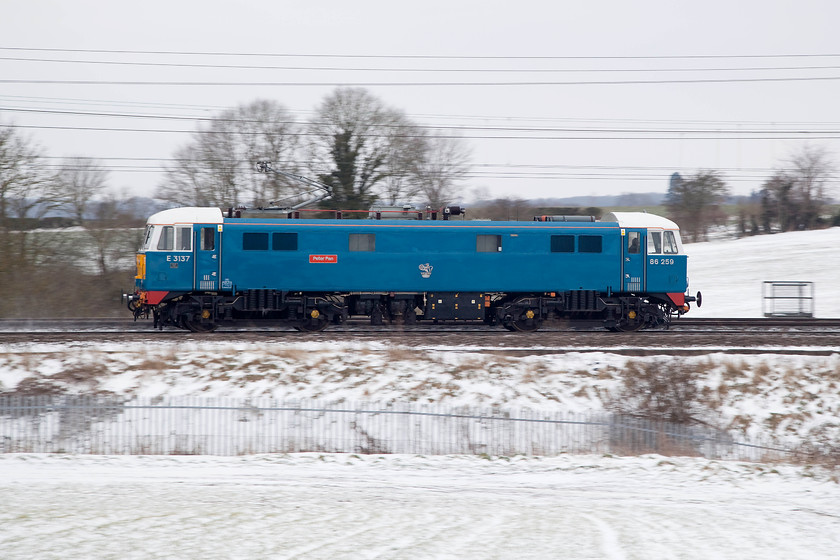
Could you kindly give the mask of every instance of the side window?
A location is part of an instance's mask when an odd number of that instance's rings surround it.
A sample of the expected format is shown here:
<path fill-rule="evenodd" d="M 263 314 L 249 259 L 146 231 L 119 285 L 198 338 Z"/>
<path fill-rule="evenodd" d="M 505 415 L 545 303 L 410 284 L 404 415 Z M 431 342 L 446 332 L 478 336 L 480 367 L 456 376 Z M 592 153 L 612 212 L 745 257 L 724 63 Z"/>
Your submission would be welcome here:
<path fill-rule="evenodd" d="M 272 234 L 272 249 L 276 251 L 296 251 L 298 247 L 298 233 L 280 233 L 276 232 Z"/>
<path fill-rule="evenodd" d="M 640 244 L 641 234 L 638 232 L 628 232 L 627 237 L 627 250 L 628 254 L 639 254 L 641 249 Z"/>
<path fill-rule="evenodd" d="M 648 231 L 648 254 L 660 254 L 662 251 L 662 232 L 654 231 Z"/>
<path fill-rule="evenodd" d="M 155 229 L 151 224 L 147 226 L 143 245 L 143 249 L 147 250 L 151 248 L 152 239 Z"/>
<path fill-rule="evenodd" d="M 268 250 L 268 233 L 243 233 L 243 250 L 249 251 Z"/>
<path fill-rule="evenodd" d="M 183 251 L 188 251 L 192 249 L 192 228 L 188 227 L 177 227 L 176 230 L 176 250 Z"/>
<path fill-rule="evenodd" d="M 551 235 L 551 252 L 556 253 L 573 253 L 575 249 L 574 235 Z"/>
<path fill-rule="evenodd" d="M 201 229 L 200 246 L 201 250 L 211 251 L 215 250 L 215 229 L 211 227 L 206 227 Z"/>
<path fill-rule="evenodd" d="M 674 254 L 678 253 L 678 246 L 675 237 L 674 232 L 670 231 L 665 231 L 663 234 L 663 252 L 666 254 Z"/>
<path fill-rule="evenodd" d="M 158 241 L 157 248 L 159 250 L 165 250 L 170 251 L 174 249 L 174 226 L 164 226 L 161 230 L 160 237 Z"/>
<path fill-rule="evenodd" d="M 501 235 L 488 235 L 480 234 L 477 235 L 476 250 L 478 252 L 500 252 L 502 249 Z"/>
<path fill-rule="evenodd" d="M 582 253 L 602 253 L 602 236 L 582 235 L 579 238 L 579 251 Z"/>
<path fill-rule="evenodd" d="M 371 252 L 375 251 L 375 234 L 349 234 L 349 250 L 355 252 Z"/>

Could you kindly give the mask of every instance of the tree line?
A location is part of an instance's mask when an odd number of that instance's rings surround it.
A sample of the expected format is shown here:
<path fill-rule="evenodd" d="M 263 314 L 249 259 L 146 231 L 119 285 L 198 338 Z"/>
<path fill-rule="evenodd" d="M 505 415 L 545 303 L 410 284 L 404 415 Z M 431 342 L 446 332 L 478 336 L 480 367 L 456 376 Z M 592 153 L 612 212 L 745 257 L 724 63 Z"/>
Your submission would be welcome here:
<path fill-rule="evenodd" d="M 840 225 L 840 211 L 832 210 L 830 192 L 836 168 L 827 151 L 821 147 L 806 145 L 788 159 L 784 170 L 778 170 L 762 184 L 761 188 L 737 205 L 737 226 L 739 235 L 752 235 L 820 228 Z M 706 241 L 713 226 L 726 225 L 731 219 L 722 206 L 731 192 L 721 172 L 713 170 L 701 170 L 686 179 L 678 173 L 672 174 L 665 200 L 669 217 L 679 224 L 684 237 L 690 241 Z"/>
<path fill-rule="evenodd" d="M 269 100 L 257 100 L 223 112 L 198 129 L 187 144 L 177 150 L 174 163 L 166 167 L 166 179 L 155 194 L 157 198 L 177 205 L 230 207 L 240 204 L 257 207 L 273 205 L 289 206 L 302 199 L 301 186 L 278 174 L 256 174 L 255 162 L 268 159 L 278 168 L 291 173 L 316 178 L 331 188 L 334 196 L 320 205 L 327 209 L 366 210 L 376 202 L 390 205 L 417 200 L 436 209 L 451 203 L 458 195 L 458 186 L 469 170 L 470 149 L 461 139 L 428 132 L 408 118 L 403 111 L 389 106 L 363 88 L 337 88 L 317 106 L 311 118 L 305 122 L 297 122 L 281 103 Z"/>
<path fill-rule="evenodd" d="M 102 314 L 104 305 L 116 307 L 121 287 L 130 287 L 132 254 L 137 245 L 139 232 L 131 226 L 142 227 L 142 220 L 136 219 L 140 209 L 131 207 L 131 201 L 122 201 L 108 191 L 108 172 L 94 159 L 83 157 L 67 158 L 56 170 L 47 165 L 41 147 L 11 127 L 0 127 L 0 317 L 79 316 Z"/>

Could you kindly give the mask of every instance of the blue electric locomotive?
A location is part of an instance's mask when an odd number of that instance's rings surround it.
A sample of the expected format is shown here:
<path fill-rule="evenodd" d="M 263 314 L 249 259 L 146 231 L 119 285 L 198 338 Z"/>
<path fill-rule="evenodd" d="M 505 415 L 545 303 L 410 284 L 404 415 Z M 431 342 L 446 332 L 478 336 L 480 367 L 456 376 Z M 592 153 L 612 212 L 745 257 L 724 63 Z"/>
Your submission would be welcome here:
<path fill-rule="evenodd" d="M 687 262 L 676 223 L 647 213 L 613 213 L 603 221 L 573 221 L 581 218 L 543 217 L 531 222 L 428 220 L 277 219 L 241 216 L 215 208 L 180 208 L 157 213 L 148 219 L 143 246 L 137 254 L 136 291 L 128 299 L 135 317 L 153 315 L 155 327 L 173 326 L 194 331 L 209 331 L 226 321 L 268 319 L 286 322 L 301 330 L 319 330 L 354 316 L 364 316 L 376 325 L 388 321 L 410 324 L 420 321 L 479 321 L 517 331 L 533 331 L 550 318 L 596 321 L 608 329 L 624 331 L 667 325 L 672 317 L 685 313 L 696 298 L 688 295 Z"/>

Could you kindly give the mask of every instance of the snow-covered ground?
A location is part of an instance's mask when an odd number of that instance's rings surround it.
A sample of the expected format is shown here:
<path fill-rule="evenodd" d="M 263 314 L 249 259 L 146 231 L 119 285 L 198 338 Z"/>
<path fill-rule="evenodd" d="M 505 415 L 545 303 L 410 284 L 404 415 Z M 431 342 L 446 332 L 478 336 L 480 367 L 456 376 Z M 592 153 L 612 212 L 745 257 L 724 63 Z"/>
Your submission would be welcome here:
<path fill-rule="evenodd" d="M 689 258 L 688 264 L 691 295 L 701 290 L 704 300 L 702 307 L 691 309 L 690 317 L 762 317 L 762 284 L 766 281 L 801 281 L 814 283 L 814 316 L 823 318 L 840 318 L 840 227 L 830 229 L 748 237 L 740 239 L 688 244 L 684 246 Z"/>
<path fill-rule="evenodd" d="M 0 558 L 738 558 L 836 558 L 840 549 L 840 488 L 836 473 L 803 466 L 748 464 L 691 458 L 570 456 L 500 458 L 388 455 L 283 455 L 236 457 L 109 457 L 25 454 L 0 456 Z M 816 436 L 837 438 L 840 415 L 840 339 L 824 348 L 835 355 L 715 354 L 678 360 L 661 356 L 631 357 L 603 352 L 581 353 L 557 346 L 540 355 L 487 353 L 490 348 L 387 345 L 379 342 L 316 342 L 308 335 L 291 333 L 268 344 L 221 343 L 157 344 L 0 344 L 0 393 L 60 392 L 151 397 L 162 396 L 261 397 L 382 402 L 411 401 L 506 407 L 557 408 L 571 411 L 602 410 L 620 386 L 626 367 L 661 362 L 697 369 L 704 397 L 703 420 L 745 435 L 764 435 L 790 445 Z M 692 291 L 702 290 L 705 302 L 692 316 L 752 317 L 761 315 L 762 280 L 815 281 L 817 317 L 840 317 L 840 228 L 825 230 L 687 245 Z"/>
<path fill-rule="evenodd" d="M 822 473 L 810 469 L 651 456 L 626 458 L 587 456 L 545 458 L 525 457 L 486 459 L 472 456 L 334 455 L 301 454 L 223 458 L 191 457 L 85 457 L 29 455 L 0 456 L 0 550 L 4 559 L 94 558 L 311 559 L 361 558 L 614 559 L 834 559 L 840 549 L 840 486 Z"/>

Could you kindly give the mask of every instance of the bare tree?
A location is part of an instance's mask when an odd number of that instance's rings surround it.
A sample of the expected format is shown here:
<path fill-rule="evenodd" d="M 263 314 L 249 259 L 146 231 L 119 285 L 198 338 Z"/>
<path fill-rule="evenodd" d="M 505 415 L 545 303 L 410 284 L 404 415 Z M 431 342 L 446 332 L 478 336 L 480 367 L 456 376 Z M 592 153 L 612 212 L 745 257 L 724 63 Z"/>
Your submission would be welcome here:
<path fill-rule="evenodd" d="M 57 205 L 54 181 L 44 162 L 40 149 L 27 138 L 21 135 L 12 127 L 2 127 L 0 131 L 0 268 L 7 269 L 7 263 L 16 263 L 15 267 L 21 267 L 28 263 L 34 263 L 46 248 L 28 230 L 35 226 L 37 220 Z"/>
<path fill-rule="evenodd" d="M 40 149 L 26 138 L 17 133 L 13 127 L 0 127 L 0 229 L 9 229 L 12 225 L 11 220 L 21 221 L 44 213 L 55 201 L 53 185 L 50 175 L 46 169 Z"/>
<path fill-rule="evenodd" d="M 709 227 L 717 223 L 721 223 L 726 217 L 719 207 L 729 192 L 728 188 L 718 171 L 699 171 L 692 177 L 686 180 L 676 173 L 672 176 L 665 202 L 669 212 L 691 241 L 701 241 L 707 238 Z"/>
<path fill-rule="evenodd" d="M 775 172 L 773 176 L 765 181 L 759 194 L 759 205 L 750 219 L 760 223 L 760 229 L 765 233 L 809 229 L 823 226 L 830 223 L 828 206 L 830 190 L 833 186 L 831 181 L 836 171 L 835 166 L 825 149 L 806 145 L 799 151 L 794 153 L 786 162 L 786 168 Z"/>
<path fill-rule="evenodd" d="M 395 157 L 407 143 L 406 139 L 417 135 L 415 127 L 400 111 L 387 107 L 378 99 L 362 88 L 338 88 L 322 102 L 308 126 L 311 137 L 309 148 L 312 170 L 319 175 L 320 180 L 333 188 L 334 196 L 322 205 L 332 208 L 367 209 L 378 197 L 387 178 L 406 173 L 398 167 L 404 158 Z"/>
<path fill-rule="evenodd" d="M 292 168 L 298 140 L 297 126 L 284 106 L 271 100 L 258 100 L 223 112 L 194 134 L 191 142 L 177 150 L 174 165 L 167 167 L 165 183 L 159 186 L 156 197 L 179 205 L 196 206 L 234 206 L 241 203 L 261 205 L 289 194 L 290 186 L 286 180 L 275 174 L 256 174 L 255 164 L 258 159 L 270 159 L 277 167 Z"/>
<path fill-rule="evenodd" d="M 89 210 L 97 197 L 102 195 L 107 186 L 108 178 L 108 172 L 100 163 L 90 157 L 72 157 L 64 160 L 55 178 L 57 193 L 63 206 L 67 208 L 78 224 L 83 225 Z"/>
<path fill-rule="evenodd" d="M 115 214 L 116 200 L 113 194 L 108 192 L 109 180 L 108 172 L 97 160 L 87 157 L 74 157 L 65 159 L 55 179 L 59 199 L 78 225 L 82 227 L 89 242 L 84 244 L 85 256 L 94 255 L 100 277 L 111 273 L 109 263 L 115 260 L 115 256 L 118 251 L 131 251 L 131 247 L 124 246 L 124 220 Z"/>
<path fill-rule="evenodd" d="M 819 221 L 827 203 L 827 193 L 830 179 L 835 172 L 835 167 L 825 148 L 810 145 L 806 145 L 798 152 L 793 154 L 788 161 L 791 167 L 789 172 L 796 198 L 800 208 L 800 227 L 804 229 L 810 229 L 816 226 Z"/>
<path fill-rule="evenodd" d="M 412 170 L 414 176 L 427 204 L 435 209 L 441 208 L 452 202 L 457 196 L 458 183 L 465 178 L 470 169 L 469 163 L 471 156 L 470 150 L 460 139 L 440 136 L 432 136 L 427 139 L 425 149 L 415 161 Z"/>
<path fill-rule="evenodd" d="M 422 191 L 421 186 L 414 172 L 428 148 L 427 139 L 419 129 L 409 126 L 390 129 L 391 140 L 388 145 L 388 152 L 387 159 L 390 172 L 383 179 L 381 190 L 381 196 L 388 204 L 393 205 L 411 202 L 418 198 Z"/>

